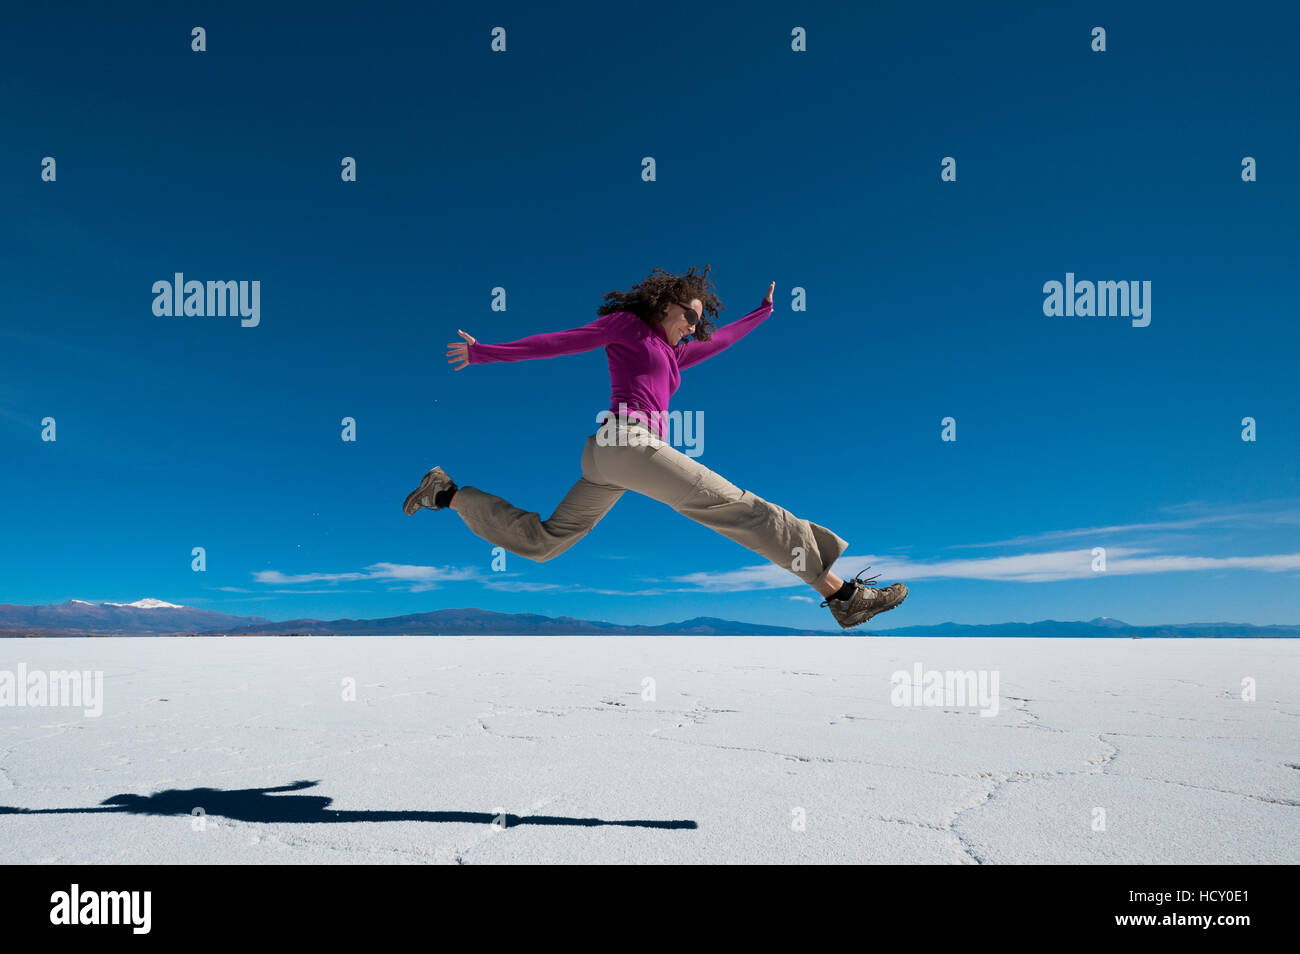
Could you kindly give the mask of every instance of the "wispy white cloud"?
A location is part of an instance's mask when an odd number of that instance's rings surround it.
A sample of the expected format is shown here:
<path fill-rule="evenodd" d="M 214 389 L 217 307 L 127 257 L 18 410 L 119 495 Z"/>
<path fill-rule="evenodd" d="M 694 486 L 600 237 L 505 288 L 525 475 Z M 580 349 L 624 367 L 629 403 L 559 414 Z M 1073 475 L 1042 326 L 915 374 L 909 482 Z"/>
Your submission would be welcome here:
<path fill-rule="evenodd" d="M 253 574 L 255 582 L 279 585 L 305 583 L 353 581 L 367 579 L 367 574 L 361 573 L 315 573 L 288 575 L 276 570 L 257 571 Z"/>
<path fill-rule="evenodd" d="M 882 580 L 965 579 L 1016 582 L 1045 582 L 1096 577 L 1101 573 L 1093 569 L 1094 559 L 1092 548 L 1037 552 L 1006 556 L 925 562 L 871 555 L 852 562 L 859 567 L 865 561 L 871 564 L 873 571 L 880 572 Z M 1120 575 L 1120 564 L 1130 565 L 1145 551 L 1133 548 L 1106 547 L 1106 575 Z"/>
<path fill-rule="evenodd" d="M 280 589 L 265 591 L 276 594 L 297 595 L 329 595 L 346 594 L 369 593 L 374 591 L 367 589 L 340 589 L 336 588 L 320 589 L 305 589 L 296 588 L 292 589 Z"/>
<path fill-rule="evenodd" d="M 1153 573 L 1237 570 L 1284 572 L 1300 570 L 1300 552 L 1251 556 L 1215 557 L 1158 554 L 1142 548 L 1106 547 L 1104 571 L 1094 569 L 1093 548 L 1049 551 L 996 557 L 926 562 L 887 556 L 867 555 L 838 561 L 833 571 L 848 579 L 869 563 L 872 573 L 879 573 L 882 582 L 940 579 L 965 579 L 1004 582 L 1036 583 Z M 736 592 L 786 588 L 804 585 L 788 571 L 771 563 L 715 573 L 695 572 L 675 579 L 700 592 Z"/>
<path fill-rule="evenodd" d="M 687 584 L 688 589 L 709 592 L 743 591 L 788 587 L 795 585 L 804 585 L 791 572 L 774 564 L 770 563 L 717 572 L 701 571 L 670 578 L 674 582 Z"/>
<path fill-rule="evenodd" d="M 575 591 L 600 595 L 625 596 L 654 596 L 684 592 L 695 592 L 695 588 L 684 587 L 678 588 L 660 588 L 632 590 L 585 587 L 576 587 Z"/>
<path fill-rule="evenodd" d="M 1207 571 L 1241 569 L 1269 572 L 1286 572 L 1300 569 L 1300 553 L 1243 557 L 1154 556 L 1108 563 L 1108 572 L 1137 573 L 1152 573 L 1186 571 Z"/>
<path fill-rule="evenodd" d="M 869 563 L 882 582 L 955 579 L 1026 583 L 1053 582 L 1158 573 L 1242 570 L 1271 573 L 1300 571 L 1300 553 L 1216 557 L 1162 553 L 1150 547 L 1105 546 L 1105 570 L 1095 570 L 1093 547 L 1051 550 L 990 557 L 926 561 L 895 555 L 865 555 L 840 559 L 833 569 L 840 577 L 851 578 Z M 698 571 L 665 579 L 649 587 L 630 589 L 528 581 L 486 572 L 477 567 L 425 566 L 382 562 L 354 572 L 287 574 L 272 569 L 253 574 L 256 582 L 278 586 L 369 581 L 393 584 L 389 589 L 420 593 L 450 582 L 476 581 L 489 590 L 528 592 L 564 592 L 622 596 L 655 596 L 686 593 L 722 593 L 788 589 L 805 585 L 785 568 L 769 563 L 716 571 Z M 788 598 L 815 602 L 810 596 L 792 596 Z M 290 589 L 275 592 L 308 592 Z M 312 592 L 341 592 L 337 589 Z"/>
<path fill-rule="evenodd" d="M 413 592 L 421 592 L 436 588 L 446 582 L 481 579 L 485 576 L 478 567 L 445 567 L 410 565 L 382 562 L 367 566 L 362 572 L 286 574 L 276 570 L 259 571 L 252 574 L 256 582 L 273 585 L 291 585 L 315 583 L 332 583 L 370 581 L 397 583 L 397 588 Z"/>
<path fill-rule="evenodd" d="M 579 584 L 544 583 L 518 579 L 517 575 L 483 571 L 477 567 L 427 566 L 398 564 L 383 562 L 370 565 L 361 571 L 288 574 L 275 570 L 258 571 L 252 575 L 257 583 L 280 586 L 297 586 L 316 583 L 331 584 L 370 581 L 393 584 L 388 590 L 416 593 L 438 588 L 444 583 L 465 581 L 478 582 L 486 589 L 497 591 L 542 592 L 560 591 L 623 596 L 643 596 L 698 591 L 694 586 L 661 587 L 635 590 L 591 587 Z M 343 592 L 332 590 L 275 590 L 280 593 L 300 593 Z M 233 588 L 226 588 L 232 591 L 244 592 Z"/>
<path fill-rule="evenodd" d="M 1081 538 L 1096 538 L 1127 534 L 1137 534 L 1153 532 L 1172 532 L 1213 526 L 1226 527 L 1257 527 L 1282 524 L 1292 525 L 1300 524 L 1300 509 L 1288 508 L 1261 509 L 1257 506 L 1250 509 L 1234 509 L 1226 512 L 1204 513 L 1172 520 L 1110 525 L 1048 531 L 989 542 L 954 544 L 950 549 L 961 549 L 1023 546 Z M 1187 505 L 1168 509 L 1173 510 L 1199 509 L 1198 505 Z"/>
<path fill-rule="evenodd" d="M 573 590 L 573 586 L 565 584 L 533 582 L 509 579 L 490 579 L 483 582 L 484 588 L 492 590 L 505 591 L 532 592 L 544 592 L 558 590 Z"/>

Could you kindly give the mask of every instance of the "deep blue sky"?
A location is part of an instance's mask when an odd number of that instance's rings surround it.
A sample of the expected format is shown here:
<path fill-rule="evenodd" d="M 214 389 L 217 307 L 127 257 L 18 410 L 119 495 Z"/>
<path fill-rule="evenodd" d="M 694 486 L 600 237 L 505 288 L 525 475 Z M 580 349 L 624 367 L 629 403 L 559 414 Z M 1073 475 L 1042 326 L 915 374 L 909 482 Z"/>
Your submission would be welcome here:
<path fill-rule="evenodd" d="M 401 500 L 430 465 L 546 516 L 579 474 L 579 453 L 609 390 L 603 353 L 450 371 L 443 353 L 459 327 L 490 344 L 591 322 L 606 290 L 628 288 L 657 266 L 676 272 L 708 263 L 731 322 L 777 283 L 773 317 L 730 351 L 684 373 L 673 407 L 705 413 L 705 465 L 847 538 L 846 576 L 870 562 L 914 591 L 889 624 L 1112 616 L 1138 623 L 1221 620 L 1300 622 L 1300 440 L 1295 371 L 1300 84 L 1294 3 L 1231 4 L 902 4 L 893 10 L 846 4 L 418 5 L 392 12 L 315 2 L 268 14 L 260 4 L 31 7 L 0 33 L 0 96 L 5 104 L 0 233 L 0 603 L 157 599 L 267 618 L 384 616 L 458 606 L 652 623 L 703 615 L 812 627 L 831 624 L 811 590 L 738 545 L 630 492 L 588 538 L 550 564 L 509 557 L 507 575 L 491 573 L 489 547 L 450 513 L 402 515 Z M 189 278 L 261 281 L 261 323 L 153 316 L 151 284 L 179 270 Z M 1042 284 L 1070 271 L 1080 279 L 1152 281 L 1152 321 L 1044 317 Z M 1110 549 L 1107 573 L 1086 571 L 1092 546 Z M 341 157 L 357 157 L 358 182 L 340 182 Z M 940 182 L 941 157 L 957 158 L 958 181 Z M 207 548 L 208 572 L 190 571 L 191 547 Z M 790 52 L 793 27 L 808 29 L 808 53 Z M 207 28 L 208 52 L 190 51 L 192 26 Z M 508 53 L 489 51 L 494 26 L 508 30 Z M 1090 29 L 1108 29 L 1107 53 L 1090 51 Z M 958 441 L 939 441 L 942 417 L 957 418 Z M 358 420 L 358 442 L 340 441 L 342 417 Z M 1259 182 L 1242 183 L 1239 163 L 1257 158 Z M 57 183 L 39 180 L 43 156 L 57 159 Z M 57 443 L 39 440 L 43 417 L 57 418 Z M 808 311 L 791 312 L 791 287 L 807 289 Z M 640 181 L 645 155 L 657 158 L 658 182 Z M 1242 417 L 1258 420 L 1258 441 L 1240 440 Z M 490 310 L 493 287 L 507 289 L 508 311 Z"/>

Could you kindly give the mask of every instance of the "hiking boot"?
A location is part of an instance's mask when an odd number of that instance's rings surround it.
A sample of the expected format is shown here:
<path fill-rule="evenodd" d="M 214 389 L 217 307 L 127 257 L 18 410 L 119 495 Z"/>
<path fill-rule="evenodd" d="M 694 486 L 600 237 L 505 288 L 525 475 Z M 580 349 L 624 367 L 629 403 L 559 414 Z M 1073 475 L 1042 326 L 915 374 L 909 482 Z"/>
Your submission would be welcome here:
<path fill-rule="evenodd" d="M 415 513 L 422 508 L 437 510 L 444 509 L 435 504 L 435 495 L 444 490 L 458 490 L 457 486 L 440 466 L 436 466 L 426 473 L 419 486 L 407 496 L 403 506 L 404 513 L 410 515 Z"/>
<path fill-rule="evenodd" d="M 908 589 L 905 584 L 895 583 L 883 588 L 877 588 L 874 584 L 879 574 L 862 580 L 861 573 L 849 582 L 855 587 L 847 599 L 827 599 L 819 605 L 829 607 L 833 615 L 842 628 L 846 629 L 860 624 L 883 612 L 893 609 L 903 602 L 908 594 Z"/>

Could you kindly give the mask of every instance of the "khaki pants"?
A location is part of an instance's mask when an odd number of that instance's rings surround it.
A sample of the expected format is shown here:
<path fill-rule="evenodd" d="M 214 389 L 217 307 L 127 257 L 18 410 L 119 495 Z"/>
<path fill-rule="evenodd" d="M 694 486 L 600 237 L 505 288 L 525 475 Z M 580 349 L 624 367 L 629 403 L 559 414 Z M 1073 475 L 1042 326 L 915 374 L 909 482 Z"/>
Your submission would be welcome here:
<path fill-rule="evenodd" d="M 538 513 L 525 511 L 496 496 L 468 485 L 458 489 L 454 508 L 472 532 L 507 551 L 535 561 L 545 561 L 559 555 L 591 531 L 627 489 L 648 496 L 783 567 L 818 589 L 836 560 L 849 544 L 830 530 L 800 518 L 749 491 L 741 489 L 658 438 L 642 424 L 619 420 L 616 429 L 612 421 L 605 433 L 623 442 L 602 446 L 597 433 L 587 437 L 581 460 L 582 477 L 572 486 L 548 520 L 542 521 Z"/>

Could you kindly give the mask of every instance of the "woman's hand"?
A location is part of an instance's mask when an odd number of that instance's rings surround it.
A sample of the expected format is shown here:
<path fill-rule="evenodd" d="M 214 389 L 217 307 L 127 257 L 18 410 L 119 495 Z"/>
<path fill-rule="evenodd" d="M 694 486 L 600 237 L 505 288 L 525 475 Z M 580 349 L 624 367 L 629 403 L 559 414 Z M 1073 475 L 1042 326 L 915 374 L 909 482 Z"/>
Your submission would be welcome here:
<path fill-rule="evenodd" d="M 773 300 L 773 294 L 775 286 L 775 282 L 772 282 L 770 286 L 764 299 L 764 302 L 771 304 Z"/>
<path fill-rule="evenodd" d="M 453 365 L 453 370 L 460 370 L 469 364 L 468 357 L 468 346 L 477 342 L 475 338 L 458 329 L 458 333 L 465 341 L 449 343 L 447 353 L 448 363 Z"/>

